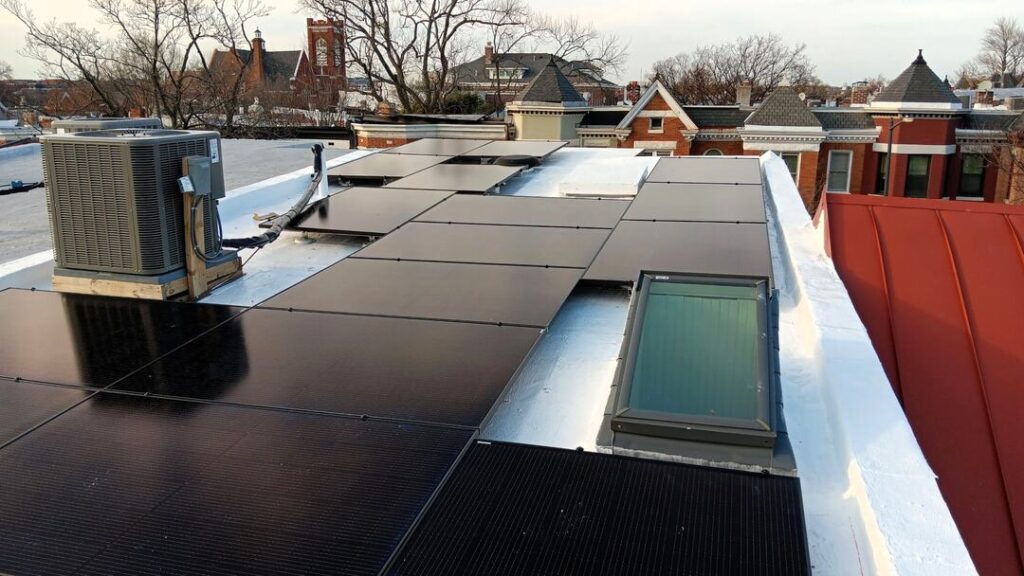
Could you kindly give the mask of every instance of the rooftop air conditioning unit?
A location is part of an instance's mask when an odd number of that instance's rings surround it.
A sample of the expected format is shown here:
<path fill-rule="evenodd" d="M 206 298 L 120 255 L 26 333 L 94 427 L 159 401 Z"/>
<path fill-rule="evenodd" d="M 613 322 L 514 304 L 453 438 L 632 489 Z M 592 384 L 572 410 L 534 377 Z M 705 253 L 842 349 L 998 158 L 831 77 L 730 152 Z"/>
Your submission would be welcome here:
<path fill-rule="evenodd" d="M 204 246 L 207 258 L 215 258 L 221 251 L 216 200 L 224 195 L 223 166 L 221 162 L 219 133 L 210 131 L 120 129 L 45 136 L 41 139 L 48 206 L 56 266 L 67 269 L 142 275 L 157 275 L 183 268 L 185 264 L 183 199 L 176 180 L 182 176 L 183 157 L 206 156 L 211 159 L 210 182 L 211 193 L 202 199 L 205 222 Z"/>
<path fill-rule="evenodd" d="M 118 129 L 159 129 L 163 127 L 160 118 L 88 118 L 86 119 L 66 119 L 53 121 L 51 126 L 56 134 L 66 134 L 91 131 Z"/>

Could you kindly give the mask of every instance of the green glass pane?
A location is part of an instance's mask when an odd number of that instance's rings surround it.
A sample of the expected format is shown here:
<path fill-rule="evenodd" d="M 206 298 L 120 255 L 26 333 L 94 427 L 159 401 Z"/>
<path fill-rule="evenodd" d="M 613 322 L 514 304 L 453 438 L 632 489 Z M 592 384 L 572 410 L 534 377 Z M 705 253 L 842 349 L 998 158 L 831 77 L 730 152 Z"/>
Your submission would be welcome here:
<path fill-rule="evenodd" d="M 645 307 L 628 404 L 634 409 L 682 414 L 753 420 L 758 417 L 759 379 L 758 374 L 760 337 L 759 333 L 757 292 L 755 287 L 663 282 L 652 282 Z"/>

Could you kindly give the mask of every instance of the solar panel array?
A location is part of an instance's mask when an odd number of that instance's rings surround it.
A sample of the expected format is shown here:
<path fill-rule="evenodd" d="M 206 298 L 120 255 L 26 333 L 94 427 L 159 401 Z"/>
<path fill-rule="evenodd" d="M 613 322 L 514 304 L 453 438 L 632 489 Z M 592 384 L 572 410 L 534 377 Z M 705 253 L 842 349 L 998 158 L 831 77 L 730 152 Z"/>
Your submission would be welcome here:
<path fill-rule="evenodd" d="M 543 159 L 567 145 L 569 143 L 562 141 L 493 141 L 478 148 L 465 152 L 461 156 L 471 158 L 491 159 L 504 156 L 519 155 Z"/>
<path fill-rule="evenodd" d="M 328 171 L 328 180 L 332 183 L 339 183 L 368 180 L 377 181 L 386 181 L 405 177 L 449 160 L 452 156 L 444 155 L 417 155 L 405 154 L 399 155 L 376 153 L 340 165 Z"/>
<path fill-rule="evenodd" d="M 151 574 L 234 573 L 377 574 L 391 565 L 394 573 L 434 574 L 468 565 L 471 573 L 598 573 L 619 561 L 604 551 L 588 564 L 545 518 L 565 503 L 552 501 L 550 487 L 590 499 L 599 486 L 621 486 L 622 478 L 655 464 L 591 454 L 487 456 L 474 446 L 436 502 L 430 502 L 580 278 L 632 280 L 630 271 L 654 253 L 665 266 L 752 269 L 759 265 L 744 259 L 764 228 L 763 223 L 733 224 L 739 239 L 727 239 L 721 222 L 627 221 L 629 202 L 587 200 L 449 196 L 455 192 L 378 188 L 352 190 L 333 196 L 311 229 L 385 236 L 366 248 L 252 309 L 5 290 L 0 299 L 0 477 L 0 573 Z M 800 504 L 787 500 L 750 500 L 733 491 L 743 508 L 707 509 L 709 499 L 674 501 L 666 508 L 678 521 L 719 515 L 748 530 L 771 518 Z M 672 536 L 676 525 L 605 516 L 625 543 Z M 521 527 L 537 533 L 528 550 L 549 550 L 532 564 L 511 562 L 493 544 Z M 671 547 L 635 548 L 615 553 L 640 555 L 644 565 L 689 567 Z M 504 531 L 483 526 L 490 506 L 522 506 L 523 513 Z M 718 471 L 657 464 L 664 478 L 676 475 L 707 484 Z M 473 146 L 465 141 L 433 141 L 408 147 L 414 153 L 445 153 Z M 735 530 L 712 534 L 709 551 L 736 548 Z M 468 564 L 433 562 L 447 533 L 450 551 Z M 652 498 L 679 492 L 646 476 Z M 775 491 L 773 480 L 750 477 L 742 482 Z M 588 529 L 596 541 L 610 542 L 605 530 Z M 614 473 L 612 485 L 596 481 L 604 469 Z M 584 474 L 576 488 L 564 484 L 576 471 Z M 548 497 L 523 502 L 521 489 Z M 486 486 L 488 475 L 514 484 Z M 667 210 L 686 218 L 686 209 L 669 203 Z M 535 511 L 544 525 L 522 524 Z M 681 258 L 671 248 L 693 243 Z M 699 243 L 722 243 L 709 253 Z M 425 521 L 409 536 L 419 516 Z"/>
<path fill-rule="evenodd" d="M 392 182 L 388 187 L 396 187 L 426 190 L 451 190 L 464 193 L 477 193 L 482 194 L 492 191 L 521 171 L 522 167 L 512 166 L 457 164 L 440 164 L 415 173 L 407 177 Z"/>

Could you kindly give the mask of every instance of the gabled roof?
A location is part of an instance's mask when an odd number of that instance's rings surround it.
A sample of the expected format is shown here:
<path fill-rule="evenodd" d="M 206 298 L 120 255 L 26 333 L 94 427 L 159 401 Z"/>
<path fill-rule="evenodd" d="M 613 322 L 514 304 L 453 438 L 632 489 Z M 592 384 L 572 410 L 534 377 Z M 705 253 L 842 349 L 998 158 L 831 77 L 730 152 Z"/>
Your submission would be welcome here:
<path fill-rule="evenodd" d="M 552 57 L 535 78 L 521 91 L 511 101 L 516 104 L 560 104 L 572 107 L 586 107 L 586 101 L 580 94 L 565 75 L 559 70 Z"/>
<path fill-rule="evenodd" d="M 617 129 L 628 129 L 634 120 L 650 103 L 656 95 L 660 95 L 668 105 L 670 109 L 683 123 L 686 129 L 691 130 L 697 130 L 698 126 L 688 114 L 687 114 L 671 92 L 659 79 L 656 79 L 645 91 L 637 102 L 629 112 L 619 123 Z"/>
<path fill-rule="evenodd" d="M 815 108 L 810 110 L 815 116 L 825 130 L 862 130 L 874 129 L 876 127 L 870 114 L 859 108 Z"/>
<path fill-rule="evenodd" d="M 684 106 L 683 109 L 699 128 L 735 128 L 742 127 L 751 110 L 737 106 Z"/>
<path fill-rule="evenodd" d="M 747 126 L 810 127 L 821 128 L 822 124 L 818 119 L 807 107 L 790 86 L 778 86 L 762 104 L 749 115 L 745 122 Z"/>
<path fill-rule="evenodd" d="M 300 50 L 290 51 L 263 51 L 263 68 L 264 76 L 268 81 L 289 80 L 295 77 L 304 52 Z M 210 63 L 210 68 L 214 70 L 226 64 L 225 58 L 229 57 L 231 52 L 223 50 L 215 50 Z M 252 50 L 237 49 L 235 52 L 242 63 L 248 64 L 252 56 Z"/>
<path fill-rule="evenodd" d="M 918 55 L 912 64 L 883 89 L 875 98 L 871 105 L 875 107 L 879 104 L 903 104 L 907 103 L 916 104 L 928 103 L 960 106 L 961 102 L 956 96 L 948 83 L 938 77 L 927 64 L 923 56 L 923 52 L 919 51 Z"/>
<path fill-rule="evenodd" d="M 579 85 L 598 85 L 605 88 L 620 88 L 616 83 L 603 78 L 591 67 L 583 63 L 568 61 L 560 57 L 547 53 L 528 53 L 514 53 L 496 54 L 492 57 L 498 61 L 488 62 L 485 57 L 480 57 L 452 69 L 458 82 L 471 83 L 490 83 L 489 70 L 493 70 L 497 62 L 498 68 L 519 68 L 525 70 L 520 81 L 527 82 L 534 78 L 547 64 L 548 60 L 554 58 L 557 65 L 562 72 Z"/>
<path fill-rule="evenodd" d="M 1024 436 L 1024 387 L 1024 349 L 1020 341 L 1020 326 L 1024 325 L 1024 299 L 1013 296 L 1024 293 L 1024 207 L 997 204 L 840 194 L 824 195 L 827 232 L 832 258 L 905 411 L 926 458 L 938 477 L 939 486 L 980 574 L 1023 573 L 1024 532 L 1024 453 L 1019 440 Z"/>

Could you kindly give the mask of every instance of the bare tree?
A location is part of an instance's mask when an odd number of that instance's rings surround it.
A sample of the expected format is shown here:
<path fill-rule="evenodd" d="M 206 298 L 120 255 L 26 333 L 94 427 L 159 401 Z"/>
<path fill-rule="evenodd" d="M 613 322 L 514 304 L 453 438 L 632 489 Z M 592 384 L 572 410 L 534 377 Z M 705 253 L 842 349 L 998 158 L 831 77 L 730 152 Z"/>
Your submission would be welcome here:
<path fill-rule="evenodd" d="M 982 39 L 981 48 L 976 60 L 982 72 L 989 76 L 1001 78 L 1008 76 L 1016 78 L 1024 71 L 1024 30 L 1015 19 L 1000 16 L 986 32 Z"/>
<path fill-rule="evenodd" d="M 1018 120 L 1007 133 L 1006 141 L 993 145 L 991 152 L 987 155 L 987 163 L 992 166 L 1008 181 L 1009 185 L 1006 202 L 1010 204 L 1024 205 L 1024 120 Z"/>
<path fill-rule="evenodd" d="M 746 36 L 729 43 L 699 47 L 691 54 L 683 53 L 656 63 L 653 71 L 675 92 L 682 104 L 731 104 L 735 102 L 735 87 L 744 83 L 751 84 L 753 101 L 761 100 L 785 81 L 798 89 L 820 92 L 821 82 L 815 77 L 815 68 L 807 56 L 805 44 L 786 45 L 780 35 L 771 34 L 764 36 Z"/>
<path fill-rule="evenodd" d="M 619 71 L 625 63 L 628 53 L 627 45 L 615 35 L 600 32 L 592 23 L 582 21 L 575 17 L 569 17 L 561 19 L 539 18 L 537 22 L 537 28 L 549 50 L 555 56 L 572 63 L 575 69 L 589 71 L 599 77 L 610 71 Z"/>
<path fill-rule="evenodd" d="M 502 13 L 503 17 L 486 26 L 489 45 L 493 57 L 491 61 L 491 90 L 495 96 L 492 104 L 496 109 L 501 107 L 504 102 L 502 92 L 520 80 L 512 69 L 503 73 L 502 66 L 504 55 L 522 47 L 525 43 L 538 39 L 541 33 L 537 25 L 537 16 L 523 0 L 499 0 L 495 7 Z"/>

